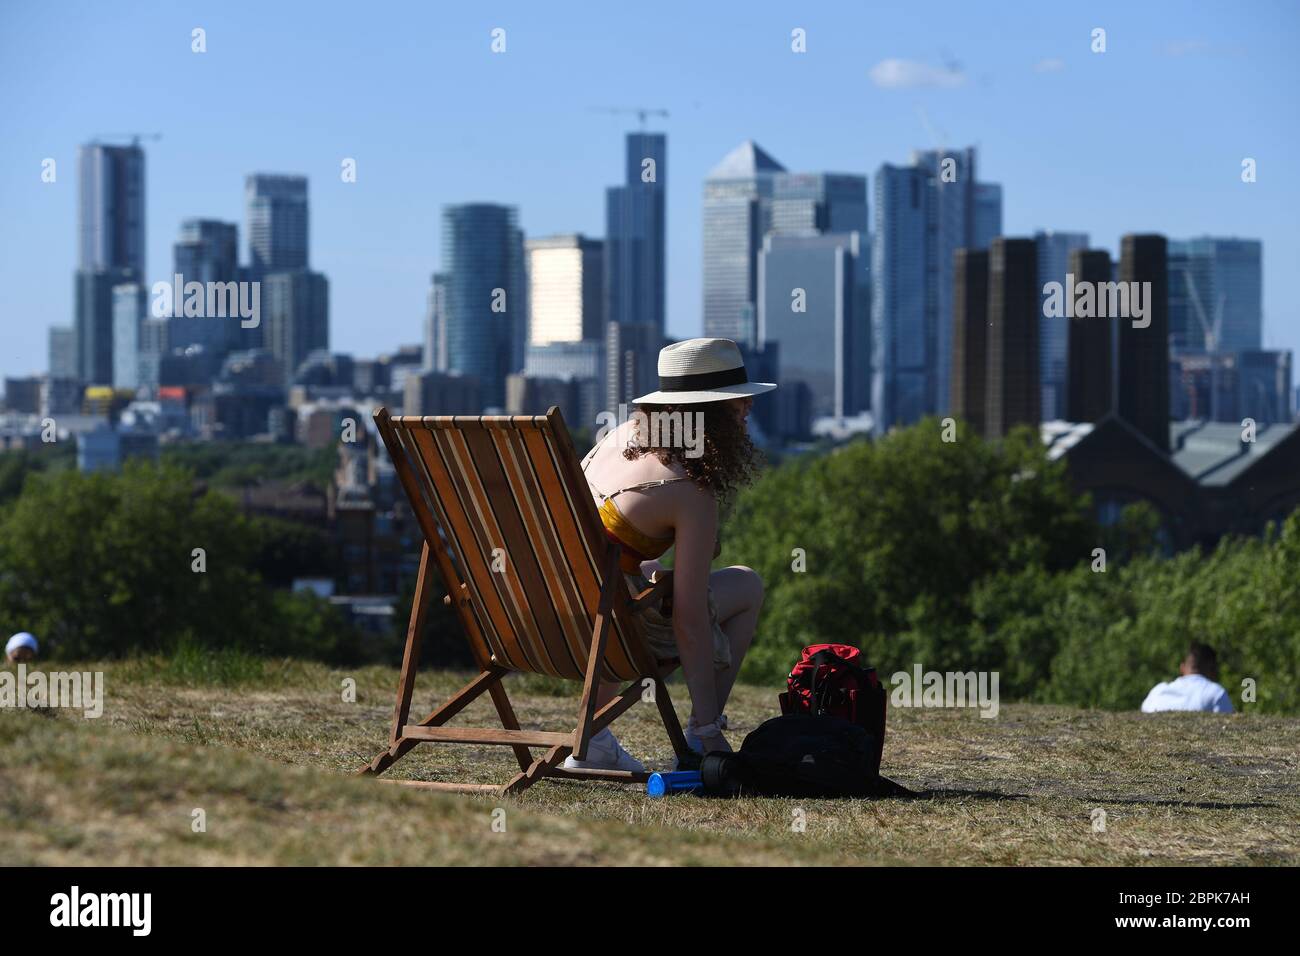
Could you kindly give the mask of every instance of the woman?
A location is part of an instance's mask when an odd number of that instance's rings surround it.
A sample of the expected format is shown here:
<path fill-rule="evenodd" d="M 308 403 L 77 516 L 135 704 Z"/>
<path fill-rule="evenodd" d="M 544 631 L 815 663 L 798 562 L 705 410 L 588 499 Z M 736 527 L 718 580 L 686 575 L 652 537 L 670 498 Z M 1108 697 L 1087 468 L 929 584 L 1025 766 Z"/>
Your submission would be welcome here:
<path fill-rule="evenodd" d="M 674 548 L 672 599 L 669 617 L 656 608 L 644 612 L 650 647 L 659 658 L 679 657 L 693 706 L 685 736 L 696 752 L 728 751 L 723 710 L 753 636 L 763 598 L 762 581 L 752 569 L 738 566 L 710 572 L 710 565 L 721 549 L 717 544 L 719 509 L 753 474 L 757 454 L 746 429 L 753 396 L 776 388 L 774 384 L 748 382 L 739 348 L 731 340 L 698 338 L 675 343 L 661 350 L 658 363 L 660 390 L 634 400 L 639 410 L 630 420 L 607 434 L 582 462 L 607 534 L 622 545 L 623 570 L 636 592 L 645 589 L 662 567 L 656 559 Z M 567 759 L 565 767 L 643 771 L 643 765 L 625 751 L 607 728 L 592 738 L 586 760 Z M 596 705 L 601 706 L 613 697 L 616 686 L 602 683 Z"/>

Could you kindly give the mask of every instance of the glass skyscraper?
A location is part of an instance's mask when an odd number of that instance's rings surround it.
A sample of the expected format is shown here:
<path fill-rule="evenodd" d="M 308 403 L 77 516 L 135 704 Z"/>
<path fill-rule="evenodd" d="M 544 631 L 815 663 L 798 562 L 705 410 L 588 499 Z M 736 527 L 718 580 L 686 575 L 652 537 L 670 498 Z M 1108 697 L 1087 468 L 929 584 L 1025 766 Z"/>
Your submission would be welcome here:
<path fill-rule="evenodd" d="M 1168 244 L 1168 268 L 1171 351 L 1175 353 L 1214 351 L 1221 353 L 1260 349 L 1262 345 L 1262 243 L 1258 240 L 1208 237 L 1186 240 L 1171 240 Z"/>
<path fill-rule="evenodd" d="M 114 380 L 113 311 L 113 288 L 119 284 L 141 281 L 145 265 L 145 161 L 143 151 L 136 141 L 127 147 L 92 143 L 81 146 L 78 152 L 78 267 L 74 281 L 74 321 L 77 376 L 83 383 L 109 385 Z"/>
<path fill-rule="evenodd" d="M 446 372 L 449 366 L 447 351 L 446 318 L 445 304 L 446 300 L 447 276 L 443 273 L 432 273 L 427 300 L 422 368 L 426 371 Z"/>
<path fill-rule="evenodd" d="M 175 271 L 183 276 L 184 281 L 215 282 L 235 281 L 238 276 L 238 229 L 237 224 L 205 219 L 187 219 L 182 222 L 178 239 L 173 247 Z"/>
<path fill-rule="evenodd" d="M 758 276 L 758 258 L 768 234 L 787 236 L 859 233 L 866 236 L 868 218 L 865 176 L 830 173 L 791 173 L 753 141 L 746 141 L 730 153 L 709 173 L 704 186 L 703 237 L 703 323 L 705 336 L 730 338 L 751 349 L 760 344 L 757 315 L 761 293 Z"/>
<path fill-rule="evenodd" d="M 79 375 L 77 362 L 76 329 L 71 326 L 52 326 L 49 331 L 49 342 L 48 372 L 51 379 L 76 379 Z"/>
<path fill-rule="evenodd" d="M 114 319 L 113 290 L 116 286 L 137 281 L 138 277 L 133 269 L 112 269 L 78 270 L 75 275 L 74 302 L 78 377 L 84 385 L 111 385 L 114 379 L 114 346 L 113 341 Z"/>
<path fill-rule="evenodd" d="M 932 409 L 933 383 L 936 367 L 930 297 L 932 286 L 929 261 L 929 177 L 925 170 L 917 166 L 902 167 L 883 164 L 875 176 L 875 225 L 872 250 L 872 393 L 871 408 L 877 431 L 882 433 L 893 425 L 914 422 Z"/>
<path fill-rule="evenodd" d="M 561 342 L 603 339 L 603 242 L 574 234 L 528 240 L 525 244 L 528 265 L 529 307 L 528 342 L 530 346 Z"/>
<path fill-rule="evenodd" d="M 137 355 L 137 373 L 139 386 L 151 389 L 157 389 L 160 383 L 161 364 L 168 353 L 168 339 L 169 319 L 155 318 L 147 315 L 140 327 L 140 340 Z"/>
<path fill-rule="evenodd" d="M 703 328 L 705 336 L 729 338 L 749 347 L 756 344 L 757 258 L 762 241 L 771 224 L 771 200 L 775 175 L 786 171 L 781 165 L 752 141 L 746 141 L 726 156 L 709 174 L 704 184 L 703 231 Z"/>
<path fill-rule="evenodd" d="M 976 182 L 974 194 L 974 240 L 976 249 L 986 249 L 990 247 L 993 240 L 1002 235 L 1003 196 L 1001 184 Z"/>
<path fill-rule="evenodd" d="M 571 428 L 595 427 L 608 387 L 605 377 L 606 342 L 603 336 L 594 340 L 572 341 L 558 341 L 543 345 L 529 345 L 523 374 L 530 378 L 555 379 L 572 383 L 576 400 L 571 409 L 566 409 L 566 419 Z M 639 326 L 620 326 L 614 322 L 613 328 L 636 328 Z"/>
<path fill-rule="evenodd" d="M 955 252 L 961 248 L 984 249 L 1001 230 L 1001 190 L 997 185 L 977 183 L 976 154 L 974 147 L 958 150 L 928 150 L 914 152 L 913 163 L 929 173 L 930 201 L 929 209 L 930 249 L 928 260 L 930 296 L 934 318 L 934 359 L 935 363 L 933 411 L 946 412 L 950 407 L 949 395 L 952 361 L 951 345 L 953 316 L 953 265 Z"/>
<path fill-rule="evenodd" d="M 515 207 L 492 204 L 445 205 L 442 217 L 442 246 L 443 266 L 440 272 L 446 275 L 445 306 L 447 362 L 450 371 L 479 379 L 484 400 L 489 406 L 504 407 L 506 376 L 523 368 L 528 310 L 523 241 Z"/>
<path fill-rule="evenodd" d="M 1049 317 L 1044 314 L 1044 306 L 1047 296 L 1042 290 L 1047 283 L 1058 282 L 1064 286 L 1069 268 L 1070 252 L 1088 248 L 1089 236 L 1085 233 L 1038 231 L 1034 237 L 1037 255 L 1037 278 L 1039 289 L 1039 366 L 1042 420 L 1047 421 L 1066 418 L 1066 382 L 1068 359 L 1069 319 L 1062 317 Z"/>
<path fill-rule="evenodd" d="M 873 304 L 873 366 L 872 407 L 876 428 L 882 432 L 894 425 L 909 424 L 927 413 L 946 413 L 951 407 L 949 392 L 952 372 L 953 264 L 957 249 L 983 249 L 1001 228 L 1001 188 L 976 181 L 976 149 L 916 151 L 909 167 L 882 166 L 876 180 L 876 222 L 872 258 Z"/>
<path fill-rule="evenodd" d="M 143 276 L 145 265 L 145 156 L 137 142 L 127 147 L 91 143 L 79 147 L 79 249 L 78 268 L 85 271 L 127 269 Z"/>
<path fill-rule="evenodd" d="M 245 193 L 249 267 L 254 280 L 269 272 L 309 268 L 309 251 L 308 186 L 306 177 L 297 175 L 265 174 L 252 174 L 246 177 Z"/>
<path fill-rule="evenodd" d="M 866 236 L 861 231 L 839 233 L 767 234 L 759 260 L 758 336 L 765 347 L 774 343 L 779 347 L 781 383 L 788 384 L 798 381 L 808 385 L 814 416 L 851 416 L 862 410 L 868 402 L 869 315 Z"/>
<path fill-rule="evenodd" d="M 299 367 L 311 352 L 329 349 L 329 292 L 328 281 L 323 274 L 301 270 L 272 272 L 261 280 L 261 323 L 264 345 L 280 363 L 286 385 L 291 384 Z"/>
<path fill-rule="evenodd" d="M 841 234 L 856 232 L 866 236 L 868 227 L 868 208 L 865 176 L 853 174 L 815 173 L 780 173 L 773 177 L 770 217 L 767 230 L 780 235 Z"/>
<path fill-rule="evenodd" d="M 1237 372 L 1238 394 L 1235 420 L 1249 416 L 1260 424 L 1288 423 L 1292 421 L 1291 395 L 1292 355 L 1290 351 L 1244 350 L 1237 355 Z"/>
<path fill-rule="evenodd" d="M 134 390 L 141 385 L 139 358 L 141 350 L 141 340 L 142 324 L 145 318 L 146 298 L 144 287 L 136 282 L 115 286 L 112 291 L 113 325 L 113 375 L 112 384 L 114 388 Z"/>
<path fill-rule="evenodd" d="M 666 173 L 666 135 L 661 133 L 637 132 L 626 135 L 624 183 L 606 190 L 606 235 L 603 272 L 603 320 L 624 323 L 652 323 L 662 335 L 665 325 Z"/>
<path fill-rule="evenodd" d="M 204 219 L 189 219 L 182 222 L 179 238 L 173 247 L 175 274 L 182 276 L 183 283 L 198 282 L 205 284 L 238 282 L 240 276 L 238 261 L 238 229 L 236 224 Z M 231 350 L 257 347 L 261 341 L 261 329 L 243 329 L 237 316 L 217 317 L 205 315 L 201 317 L 184 317 L 183 302 L 174 303 L 174 315 L 170 323 L 169 337 L 172 347 L 184 348 L 193 345 L 200 345 L 212 352 L 223 354 Z M 237 293 L 232 301 L 239 302 Z"/>
<path fill-rule="evenodd" d="M 620 405 L 630 405 L 635 397 L 656 390 L 658 386 L 657 363 L 658 353 L 663 344 L 663 337 L 652 323 L 628 323 L 608 322 L 606 326 L 604 368 L 604 410 L 617 413 Z"/>

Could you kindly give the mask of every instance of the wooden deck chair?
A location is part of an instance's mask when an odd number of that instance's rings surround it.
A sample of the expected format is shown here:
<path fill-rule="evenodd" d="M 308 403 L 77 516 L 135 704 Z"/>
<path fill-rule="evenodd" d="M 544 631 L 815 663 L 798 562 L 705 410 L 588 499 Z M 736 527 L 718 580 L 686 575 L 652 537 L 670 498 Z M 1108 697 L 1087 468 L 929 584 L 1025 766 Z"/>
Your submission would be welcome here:
<path fill-rule="evenodd" d="M 559 766 L 570 753 L 583 760 L 590 738 L 634 705 L 650 687 L 675 753 L 685 757 L 689 751 L 663 680 L 678 664 L 655 660 L 645 641 L 638 612 L 667 593 L 671 577 L 634 596 L 619 568 L 620 547 L 606 535 L 559 409 L 552 407 L 545 416 L 392 416 L 382 407 L 374 418 L 423 534 L 424 541 L 398 686 L 389 747 L 357 773 L 378 775 L 421 742 L 511 746 L 521 771 L 503 786 L 444 782 L 391 781 L 435 790 L 520 792 L 544 777 L 643 781 L 648 775 L 620 771 L 566 770 Z M 425 719 L 408 722 L 427 610 L 434 595 L 432 568 L 436 567 L 449 592 L 443 600 L 454 608 L 479 669 L 479 674 Z M 511 670 L 582 681 L 582 692 L 573 727 L 557 733 L 521 729 L 501 679 Z M 486 691 L 500 716 L 501 728 L 448 727 L 450 719 Z M 595 710 L 597 678 L 629 683 L 613 701 Z M 534 759 L 529 747 L 546 748 Z"/>

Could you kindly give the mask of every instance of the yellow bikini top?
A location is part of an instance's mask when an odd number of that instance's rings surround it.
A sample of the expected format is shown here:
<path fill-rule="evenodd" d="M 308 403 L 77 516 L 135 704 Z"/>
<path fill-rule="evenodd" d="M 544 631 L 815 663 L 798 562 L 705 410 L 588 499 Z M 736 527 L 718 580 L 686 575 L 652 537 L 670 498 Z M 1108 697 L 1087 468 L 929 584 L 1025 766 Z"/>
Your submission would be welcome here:
<path fill-rule="evenodd" d="M 607 535 L 623 546 L 620 562 L 621 569 L 628 574 L 639 571 L 641 562 L 661 557 L 674 543 L 674 535 L 655 537 L 646 534 L 632 524 L 618 508 L 613 499 L 618 495 L 628 491 L 648 489 L 677 481 L 688 480 L 682 476 L 639 483 L 605 494 L 587 480 L 593 494 L 600 501 L 598 512 Z M 594 447 L 582 463 L 584 474 L 588 463 L 595 452 Z"/>

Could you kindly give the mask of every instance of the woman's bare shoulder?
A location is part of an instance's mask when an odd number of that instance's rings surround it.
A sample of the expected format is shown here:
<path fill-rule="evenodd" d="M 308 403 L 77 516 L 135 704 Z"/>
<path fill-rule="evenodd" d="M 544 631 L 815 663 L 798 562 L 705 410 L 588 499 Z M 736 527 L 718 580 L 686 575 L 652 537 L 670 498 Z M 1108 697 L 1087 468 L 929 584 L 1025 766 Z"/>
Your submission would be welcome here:
<path fill-rule="evenodd" d="M 676 476 L 686 478 L 681 481 L 676 481 L 667 486 L 681 509 L 700 516 L 716 515 L 718 507 L 716 497 L 712 491 L 703 487 L 680 472 L 680 466 Z"/>

